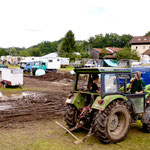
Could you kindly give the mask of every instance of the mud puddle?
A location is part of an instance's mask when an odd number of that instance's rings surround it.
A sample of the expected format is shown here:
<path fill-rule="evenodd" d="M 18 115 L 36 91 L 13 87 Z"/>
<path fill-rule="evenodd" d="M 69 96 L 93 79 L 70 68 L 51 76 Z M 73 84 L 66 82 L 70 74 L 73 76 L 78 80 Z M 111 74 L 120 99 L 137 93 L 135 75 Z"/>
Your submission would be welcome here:
<path fill-rule="evenodd" d="M 32 96 L 34 98 L 44 96 L 44 94 L 36 92 L 26 91 L 28 92 L 21 92 L 16 94 L 6 93 L 0 92 L 0 102 L 3 101 L 7 101 L 14 100 L 15 101 L 19 99 L 26 98 Z"/>
<path fill-rule="evenodd" d="M 5 103 L 1 104 L 0 105 L 0 111 L 2 111 L 10 109 L 12 106 Z"/>

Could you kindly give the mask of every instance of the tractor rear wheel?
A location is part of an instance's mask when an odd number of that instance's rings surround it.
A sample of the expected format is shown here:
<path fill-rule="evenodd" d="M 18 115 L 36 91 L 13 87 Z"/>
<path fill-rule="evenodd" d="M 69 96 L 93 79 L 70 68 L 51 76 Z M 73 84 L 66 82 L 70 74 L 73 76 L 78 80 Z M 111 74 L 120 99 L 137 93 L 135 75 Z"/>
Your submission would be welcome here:
<path fill-rule="evenodd" d="M 143 128 L 145 132 L 150 133 L 150 120 L 148 124 L 143 124 Z"/>
<path fill-rule="evenodd" d="M 95 112 L 94 119 L 94 130 L 97 136 L 100 137 L 100 140 L 105 143 L 116 143 L 122 141 L 126 137 L 130 126 L 131 120 L 130 112 L 129 111 L 126 103 L 122 101 L 118 100 L 116 100 L 109 104 L 103 112 L 99 113 L 100 112 Z"/>
<path fill-rule="evenodd" d="M 150 105 L 145 111 L 145 112 L 142 118 L 143 128 L 145 132 L 150 133 Z"/>
<path fill-rule="evenodd" d="M 65 121 L 68 127 L 71 128 L 75 127 L 77 122 L 78 112 L 77 108 L 73 105 L 69 104 L 66 106 L 65 112 L 65 116 L 64 114 L 65 120 Z"/>

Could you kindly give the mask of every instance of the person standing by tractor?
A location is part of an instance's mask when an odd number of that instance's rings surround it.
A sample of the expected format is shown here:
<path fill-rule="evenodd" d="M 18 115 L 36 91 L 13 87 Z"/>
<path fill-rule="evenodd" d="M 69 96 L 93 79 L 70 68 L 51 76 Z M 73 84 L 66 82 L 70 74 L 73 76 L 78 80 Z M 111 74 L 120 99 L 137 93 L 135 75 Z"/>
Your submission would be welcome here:
<path fill-rule="evenodd" d="M 141 78 L 140 80 L 141 76 L 141 72 L 140 71 L 136 71 L 134 75 L 134 76 L 135 77 L 130 80 L 129 89 L 131 89 L 131 93 L 133 93 L 138 94 L 143 93 L 142 87 L 142 85 L 144 89 L 145 87 L 145 83 Z"/>

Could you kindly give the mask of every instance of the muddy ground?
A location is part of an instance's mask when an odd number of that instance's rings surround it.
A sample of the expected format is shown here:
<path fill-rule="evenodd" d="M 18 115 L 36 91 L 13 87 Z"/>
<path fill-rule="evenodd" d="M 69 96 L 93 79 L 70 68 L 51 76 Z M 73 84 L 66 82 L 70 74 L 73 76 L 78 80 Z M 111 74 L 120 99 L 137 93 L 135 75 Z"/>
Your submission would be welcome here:
<path fill-rule="evenodd" d="M 10 92 L 11 90 L 8 92 L 1 92 L 0 95 L 0 127 L 3 127 L 8 128 L 13 127 L 13 122 L 20 122 L 24 123 L 30 121 L 46 119 L 53 120 L 51 119 L 62 117 L 64 113 L 64 108 L 65 100 L 69 92 L 73 89 L 74 81 L 74 76 L 69 74 L 70 73 L 50 73 L 40 77 L 24 77 L 24 85 L 22 86 L 23 90 L 19 91 Z"/>

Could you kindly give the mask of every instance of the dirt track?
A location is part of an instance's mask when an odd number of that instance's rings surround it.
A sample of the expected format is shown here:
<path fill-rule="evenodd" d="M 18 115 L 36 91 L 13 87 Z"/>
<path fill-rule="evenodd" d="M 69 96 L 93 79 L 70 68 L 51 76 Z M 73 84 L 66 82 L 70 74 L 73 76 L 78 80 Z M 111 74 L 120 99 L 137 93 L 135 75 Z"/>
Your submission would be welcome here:
<path fill-rule="evenodd" d="M 7 92 L 3 93 L 2 94 L 0 102 L 0 127 L 9 127 L 12 122 L 23 122 L 35 120 L 46 119 L 52 119 L 60 117 L 64 114 L 64 108 L 65 100 L 68 94 L 73 88 L 74 80 L 74 76 L 71 75 L 67 73 L 65 74 L 58 73 L 56 74 L 48 74 L 42 77 L 24 77 L 24 84 L 23 89 L 32 89 L 32 91 L 18 92 L 13 93 L 15 94 L 5 93 Z"/>

